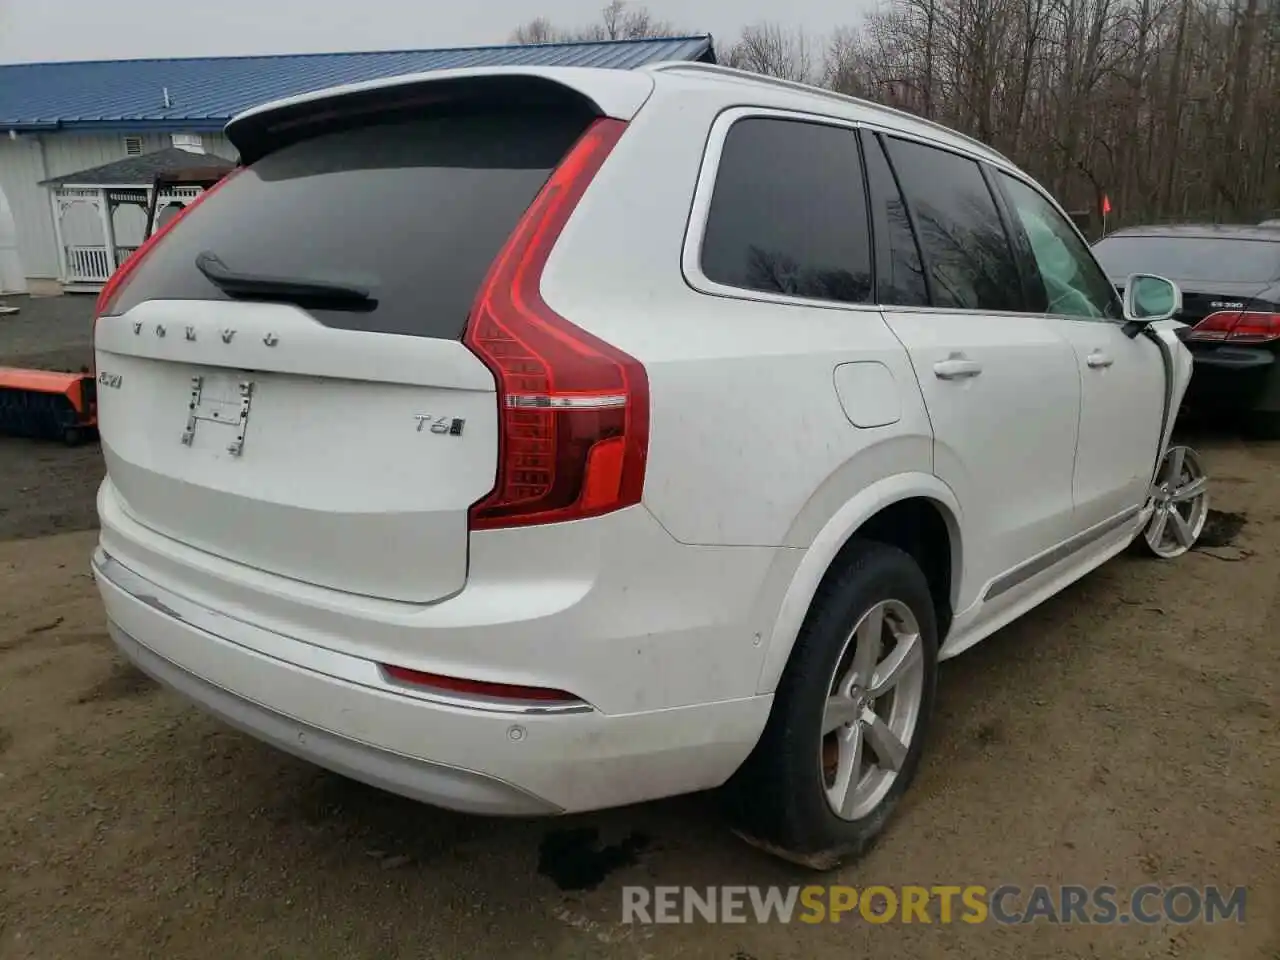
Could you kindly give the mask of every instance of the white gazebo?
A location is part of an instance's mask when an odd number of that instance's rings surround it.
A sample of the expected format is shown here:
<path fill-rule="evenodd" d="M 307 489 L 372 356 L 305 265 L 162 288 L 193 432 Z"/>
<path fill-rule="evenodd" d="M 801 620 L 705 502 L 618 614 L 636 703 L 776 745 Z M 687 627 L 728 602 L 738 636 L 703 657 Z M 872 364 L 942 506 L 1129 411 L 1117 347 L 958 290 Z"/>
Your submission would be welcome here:
<path fill-rule="evenodd" d="M 160 226 L 199 195 L 205 187 L 173 180 L 213 180 L 231 169 L 235 164 L 222 158 L 170 147 L 44 181 L 50 192 L 61 282 L 68 291 L 97 291 L 117 267 L 142 244 L 146 230 L 148 209 L 155 193 L 155 223 Z"/>

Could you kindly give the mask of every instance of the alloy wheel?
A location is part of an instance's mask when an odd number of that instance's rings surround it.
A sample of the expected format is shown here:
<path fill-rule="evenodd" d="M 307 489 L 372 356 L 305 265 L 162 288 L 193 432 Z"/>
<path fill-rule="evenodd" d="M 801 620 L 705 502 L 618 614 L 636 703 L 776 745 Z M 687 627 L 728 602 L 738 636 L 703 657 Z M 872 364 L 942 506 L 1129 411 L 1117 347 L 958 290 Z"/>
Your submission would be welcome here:
<path fill-rule="evenodd" d="M 1208 513 L 1208 476 L 1197 453 L 1187 446 L 1172 446 L 1164 456 L 1153 491 L 1154 510 L 1143 534 L 1147 545 L 1156 556 L 1169 559 L 1183 555 L 1194 546 L 1204 527 Z"/>
<path fill-rule="evenodd" d="M 867 611 L 848 635 L 829 684 L 821 731 L 820 759 L 826 798 L 832 812 L 843 820 L 858 820 L 870 814 L 888 793 L 903 766 L 917 728 L 924 691 L 925 667 L 920 627 L 909 607 L 898 600 L 885 600 Z"/>

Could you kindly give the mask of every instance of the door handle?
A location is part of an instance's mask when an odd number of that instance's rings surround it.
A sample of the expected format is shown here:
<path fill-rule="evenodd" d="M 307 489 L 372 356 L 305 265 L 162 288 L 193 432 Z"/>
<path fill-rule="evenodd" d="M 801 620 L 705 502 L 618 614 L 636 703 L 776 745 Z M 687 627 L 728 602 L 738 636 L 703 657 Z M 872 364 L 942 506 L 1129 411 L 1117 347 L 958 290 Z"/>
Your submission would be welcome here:
<path fill-rule="evenodd" d="M 1087 361 L 1089 367 L 1097 369 L 1110 367 L 1113 363 L 1113 359 L 1100 351 L 1095 351 L 1088 356 Z"/>
<path fill-rule="evenodd" d="M 947 359 L 934 364 L 935 375 L 940 379 L 947 380 L 952 380 L 976 377 L 982 372 L 982 365 L 976 361 L 968 359 L 958 355 L 953 355 Z"/>

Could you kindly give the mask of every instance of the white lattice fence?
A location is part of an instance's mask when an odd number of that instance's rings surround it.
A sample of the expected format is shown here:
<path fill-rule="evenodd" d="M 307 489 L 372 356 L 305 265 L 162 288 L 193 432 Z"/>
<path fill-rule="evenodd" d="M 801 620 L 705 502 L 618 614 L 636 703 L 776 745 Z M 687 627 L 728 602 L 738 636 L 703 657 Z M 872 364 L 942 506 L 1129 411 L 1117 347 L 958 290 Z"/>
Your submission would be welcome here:
<path fill-rule="evenodd" d="M 106 282 L 113 268 L 105 245 L 72 245 L 65 248 L 66 252 L 69 283 L 83 283 Z"/>
<path fill-rule="evenodd" d="M 106 232 L 114 209 L 127 203 L 146 204 L 147 188 L 108 189 L 79 187 L 60 187 L 53 192 L 53 202 L 57 233 L 63 256 L 65 281 L 70 284 L 102 284 L 139 247 L 135 241 L 120 243 L 112 228 L 110 237 Z M 188 205 L 202 192 L 200 187 L 179 186 L 163 190 L 157 199 L 157 213 L 169 204 Z M 76 214 L 76 223 L 72 224 L 67 217 L 77 210 L 93 210 L 92 219 Z"/>

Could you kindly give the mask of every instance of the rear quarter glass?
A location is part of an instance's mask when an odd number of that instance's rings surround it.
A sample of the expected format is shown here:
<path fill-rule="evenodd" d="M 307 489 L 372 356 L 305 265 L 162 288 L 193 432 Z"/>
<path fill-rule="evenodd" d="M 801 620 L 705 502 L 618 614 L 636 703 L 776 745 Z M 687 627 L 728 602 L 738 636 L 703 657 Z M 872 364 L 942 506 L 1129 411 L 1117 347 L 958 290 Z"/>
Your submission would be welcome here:
<path fill-rule="evenodd" d="M 234 272 L 361 285 L 370 288 L 376 302 L 371 309 L 307 309 L 319 322 L 335 328 L 451 339 L 460 338 L 475 295 L 495 255 L 547 178 L 591 120 L 583 113 L 524 109 L 386 121 L 345 128 L 284 147 L 243 170 L 182 221 L 136 269 L 113 312 L 120 314 L 149 299 L 225 300 L 230 298 L 195 267 L 200 252 L 212 251 Z"/>

